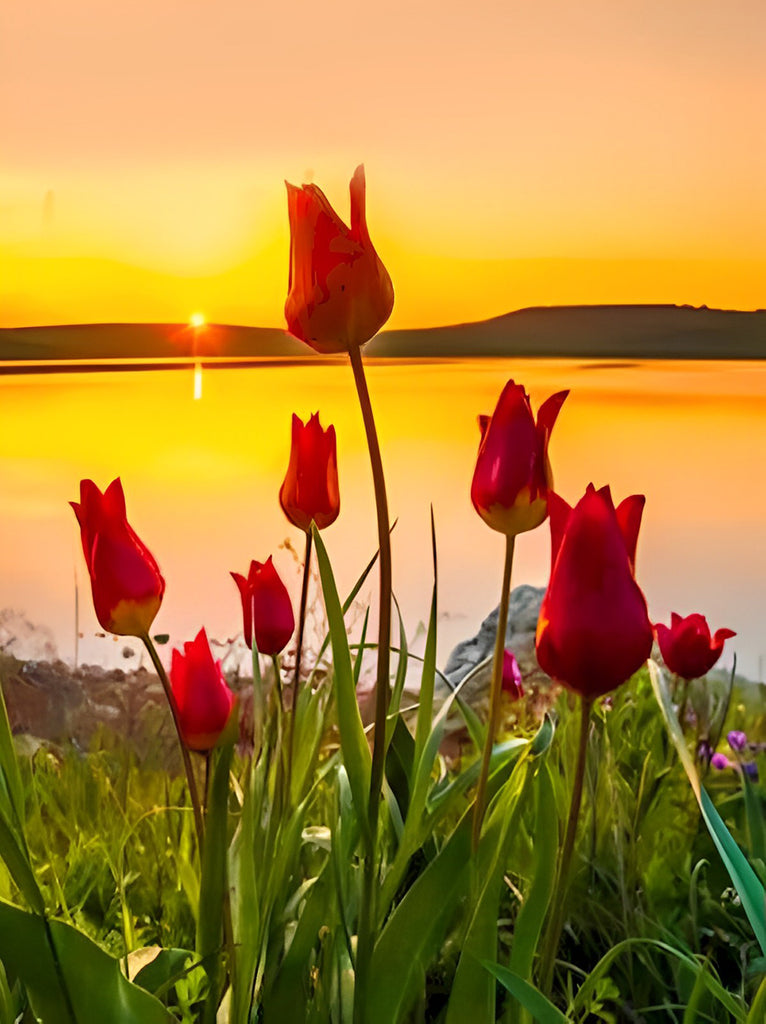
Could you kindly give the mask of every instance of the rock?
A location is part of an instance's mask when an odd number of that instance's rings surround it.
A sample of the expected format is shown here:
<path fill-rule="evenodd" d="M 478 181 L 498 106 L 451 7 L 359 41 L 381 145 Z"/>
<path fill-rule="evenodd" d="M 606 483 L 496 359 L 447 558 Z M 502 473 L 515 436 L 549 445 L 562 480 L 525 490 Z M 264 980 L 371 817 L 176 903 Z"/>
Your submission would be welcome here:
<path fill-rule="evenodd" d="M 21 659 L 32 659 L 52 661 L 57 657 L 56 647 L 51 629 L 33 623 L 20 611 L 10 608 L 2 608 L 0 612 L 0 651 Z"/>
<path fill-rule="evenodd" d="M 547 690 L 550 685 L 549 677 L 539 668 L 535 652 L 535 635 L 540 606 L 546 589 L 525 584 L 515 588 L 511 591 L 505 646 L 513 652 L 519 664 L 525 689 L 535 692 L 540 688 Z M 453 690 L 474 668 L 493 655 L 499 608 L 495 608 L 482 622 L 478 632 L 474 637 L 458 644 L 451 653 L 446 664 L 445 673 L 449 685 Z M 491 662 L 471 676 L 460 691 L 462 697 L 473 707 L 486 710 L 491 674 Z M 442 697 L 447 696 L 446 687 L 441 683 Z"/>

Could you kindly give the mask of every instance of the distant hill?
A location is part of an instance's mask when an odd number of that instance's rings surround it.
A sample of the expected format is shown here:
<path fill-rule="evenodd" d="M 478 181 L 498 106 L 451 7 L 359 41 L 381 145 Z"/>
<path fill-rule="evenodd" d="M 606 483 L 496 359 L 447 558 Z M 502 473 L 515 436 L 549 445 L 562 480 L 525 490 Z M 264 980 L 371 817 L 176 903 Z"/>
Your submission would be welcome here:
<path fill-rule="evenodd" d="M 667 305 L 532 307 L 480 322 L 428 329 L 384 331 L 364 349 L 369 356 L 394 358 L 551 357 L 615 359 L 689 358 L 702 359 L 766 359 L 766 310 L 747 312 Z M 187 325 L 125 324 L 98 324 L 30 328 L 0 329 L 0 360 L 8 371 L 14 362 L 111 360 L 123 364 L 134 360 L 171 361 L 191 358 L 232 361 L 247 359 L 311 357 L 313 353 L 303 344 L 279 329 L 208 325 L 195 331 Z"/>
<path fill-rule="evenodd" d="M 370 355 L 437 357 L 462 356 L 497 356 L 611 358 L 622 359 L 641 358 L 766 359 L 766 310 L 751 312 L 730 311 L 669 305 L 606 305 L 597 306 L 537 307 L 524 309 L 478 323 L 412 331 L 389 331 L 373 340 L 366 350 Z"/>

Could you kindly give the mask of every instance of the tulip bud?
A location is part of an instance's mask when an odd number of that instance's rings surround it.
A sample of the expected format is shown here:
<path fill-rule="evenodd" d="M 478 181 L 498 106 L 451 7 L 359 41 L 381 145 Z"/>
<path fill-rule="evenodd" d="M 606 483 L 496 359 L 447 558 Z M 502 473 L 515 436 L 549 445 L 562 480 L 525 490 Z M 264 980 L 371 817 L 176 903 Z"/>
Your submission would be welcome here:
<path fill-rule="evenodd" d="M 271 555 L 264 564 L 252 560 L 247 578 L 237 573 L 231 573 L 239 589 L 243 608 L 244 639 L 248 647 L 252 646 L 253 629 L 259 653 L 275 656 L 288 644 L 294 629 L 294 614 L 287 589 L 274 568 Z"/>
<path fill-rule="evenodd" d="M 185 745 L 192 750 L 208 751 L 216 745 L 230 720 L 237 699 L 224 678 L 220 662 L 213 659 L 204 627 L 194 640 L 184 644 L 184 652 L 173 649 L 170 673 L 170 681 L 177 712 L 180 731 Z"/>
<path fill-rule="evenodd" d="M 534 529 L 547 517 L 547 495 L 553 484 L 548 452 L 549 439 L 559 411 L 568 393 L 564 391 L 549 397 L 540 408 L 535 422 L 528 396 L 523 387 L 510 379 L 502 392 L 492 417 L 479 416 L 479 425 L 482 436 L 471 488 L 471 498 L 476 511 L 491 528 L 510 536 Z"/>
<path fill-rule="evenodd" d="M 334 210 L 321 190 L 313 184 L 297 187 L 287 183 L 289 220 L 291 233 L 289 281 L 285 315 L 289 332 L 321 353 L 346 352 L 369 341 L 390 317 L 395 297 L 391 280 L 372 244 L 366 224 L 364 168 L 359 165 L 350 183 L 351 207 L 351 227 L 347 227 Z"/>
<path fill-rule="evenodd" d="M 141 637 L 146 636 L 159 609 L 165 589 L 165 582 L 154 558 L 127 522 L 125 500 L 121 481 L 117 477 L 102 494 L 91 479 L 82 480 L 80 486 L 80 502 L 70 502 L 80 526 L 83 551 L 90 578 L 94 605 L 98 621 L 105 630 L 114 634 Z"/>
<path fill-rule="evenodd" d="M 280 504 L 289 521 L 306 533 L 310 530 L 312 519 L 320 530 L 332 524 L 339 514 L 340 504 L 338 481 L 335 431 L 333 425 L 323 431 L 319 419 L 319 413 L 314 413 L 306 425 L 294 413 L 292 419 L 292 440 L 289 463 L 286 476 L 279 493 Z"/>
<path fill-rule="evenodd" d="M 574 510 L 554 492 L 549 494 L 552 549 L 552 568 L 549 584 L 541 606 L 535 645 L 540 666 L 553 678 L 585 698 L 593 699 L 615 688 L 628 679 L 650 657 L 653 634 L 644 597 L 634 578 L 635 551 L 645 497 L 636 495 L 626 498 L 615 511 L 608 486 L 596 491 L 591 484 Z"/>
<path fill-rule="evenodd" d="M 655 630 L 662 657 L 669 669 L 683 679 L 696 679 L 705 675 L 714 665 L 722 653 L 725 640 L 737 634 L 729 629 L 718 629 L 712 639 L 708 623 L 703 615 L 695 613 L 683 618 L 674 612 L 671 616 L 671 624 L 669 628 L 663 624 L 655 624 Z"/>

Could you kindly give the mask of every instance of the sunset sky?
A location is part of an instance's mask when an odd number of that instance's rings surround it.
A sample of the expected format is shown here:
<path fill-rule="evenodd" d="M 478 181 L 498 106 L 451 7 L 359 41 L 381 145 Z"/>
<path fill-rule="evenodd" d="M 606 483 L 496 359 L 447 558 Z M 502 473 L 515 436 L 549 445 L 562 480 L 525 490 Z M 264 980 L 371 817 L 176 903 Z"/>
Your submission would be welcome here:
<path fill-rule="evenodd" d="M 393 0 L 385 4 L 260 0 L 32 0 L 4 4 L 0 16 L 0 326 L 95 321 L 184 321 L 197 308 L 213 321 L 282 327 L 289 245 L 284 180 L 319 183 L 342 215 L 348 216 L 348 180 L 358 162 L 366 164 L 370 231 L 398 294 L 391 327 L 422 326 L 485 318 L 527 305 L 608 302 L 675 302 L 748 309 L 766 306 L 766 60 L 766 4 L 761 0 L 542 0 L 536 3 L 511 1 Z"/>

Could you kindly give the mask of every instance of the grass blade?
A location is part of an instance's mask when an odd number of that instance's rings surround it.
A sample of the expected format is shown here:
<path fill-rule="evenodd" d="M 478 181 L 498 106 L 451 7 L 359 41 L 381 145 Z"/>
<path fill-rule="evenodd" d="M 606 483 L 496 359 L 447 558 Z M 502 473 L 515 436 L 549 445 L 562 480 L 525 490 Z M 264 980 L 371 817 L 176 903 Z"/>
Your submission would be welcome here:
<path fill-rule="evenodd" d="M 500 982 L 506 990 L 514 996 L 539 1024 L 566 1024 L 570 1019 L 558 1010 L 544 995 L 528 982 L 510 970 L 497 964 L 482 960 L 482 966 Z"/>
<path fill-rule="evenodd" d="M 648 663 L 652 686 L 670 734 L 700 807 L 703 819 L 736 889 L 762 951 L 766 956 L 766 891 L 755 872 L 729 832 L 700 781 L 695 765 L 689 751 L 659 667 L 651 659 Z"/>

